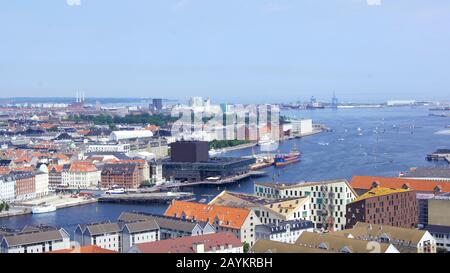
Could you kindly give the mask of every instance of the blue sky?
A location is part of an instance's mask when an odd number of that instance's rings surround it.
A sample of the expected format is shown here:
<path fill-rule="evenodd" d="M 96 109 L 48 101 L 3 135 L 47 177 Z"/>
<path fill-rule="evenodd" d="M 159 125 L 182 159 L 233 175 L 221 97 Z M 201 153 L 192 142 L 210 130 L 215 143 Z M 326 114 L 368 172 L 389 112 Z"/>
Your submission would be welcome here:
<path fill-rule="evenodd" d="M 215 101 L 244 102 L 262 102 L 306 100 L 312 95 L 324 100 L 329 100 L 334 89 L 342 101 L 383 101 L 389 99 L 425 99 L 448 100 L 450 92 L 450 0 L 195 0 L 20 0 L 14 1 L 0 0 L 0 97 L 21 96 L 75 96 L 75 90 L 84 90 L 88 96 L 105 97 L 148 97 L 183 98 L 196 95 L 209 96 Z"/>

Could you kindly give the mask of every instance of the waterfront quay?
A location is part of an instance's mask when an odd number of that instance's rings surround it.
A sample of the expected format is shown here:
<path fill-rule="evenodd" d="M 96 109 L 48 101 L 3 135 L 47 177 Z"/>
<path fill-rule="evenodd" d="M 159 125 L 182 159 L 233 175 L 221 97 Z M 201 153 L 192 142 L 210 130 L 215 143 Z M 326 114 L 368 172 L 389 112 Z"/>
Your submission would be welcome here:
<path fill-rule="evenodd" d="M 111 195 L 105 194 L 98 198 L 98 202 L 109 203 L 134 203 L 138 204 L 153 203 L 168 203 L 174 200 L 192 200 L 194 194 L 187 192 L 160 192 L 158 193 L 140 193 L 118 194 L 113 194 Z"/>

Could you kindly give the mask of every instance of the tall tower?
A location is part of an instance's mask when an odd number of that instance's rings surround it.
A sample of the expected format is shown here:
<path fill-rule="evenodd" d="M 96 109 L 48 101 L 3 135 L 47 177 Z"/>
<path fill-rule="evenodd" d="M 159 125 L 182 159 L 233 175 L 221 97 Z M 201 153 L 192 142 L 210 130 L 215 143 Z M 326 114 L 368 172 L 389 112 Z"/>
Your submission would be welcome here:
<path fill-rule="evenodd" d="M 335 91 L 333 91 L 333 96 L 331 102 L 331 107 L 333 108 L 337 108 L 338 104 L 338 99 L 335 94 Z"/>

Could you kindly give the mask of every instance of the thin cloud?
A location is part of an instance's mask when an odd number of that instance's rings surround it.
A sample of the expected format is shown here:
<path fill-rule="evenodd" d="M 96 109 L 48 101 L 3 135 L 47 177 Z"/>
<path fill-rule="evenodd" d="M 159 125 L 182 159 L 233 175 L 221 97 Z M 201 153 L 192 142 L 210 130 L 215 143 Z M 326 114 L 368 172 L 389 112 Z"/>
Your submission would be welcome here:
<path fill-rule="evenodd" d="M 367 4 L 370 6 L 380 6 L 382 4 L 381 1 L 382 0 L 366 0 Z"/>
<path fill-rule="evenodd" d="M 72 6 L 80 6 L 81 4 L 81 0 L 66 0 L 67 5 Z"/>

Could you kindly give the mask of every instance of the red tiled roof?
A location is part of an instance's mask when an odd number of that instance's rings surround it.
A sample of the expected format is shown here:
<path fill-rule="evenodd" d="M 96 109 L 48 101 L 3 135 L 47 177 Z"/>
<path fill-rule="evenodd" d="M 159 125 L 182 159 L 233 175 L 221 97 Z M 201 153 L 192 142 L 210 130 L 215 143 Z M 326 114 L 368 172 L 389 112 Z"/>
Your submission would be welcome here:
<path fill-rule="evenodd" d="M 198 221 L 202 221 L 207 222 L 213 224 L 217 216 L 219 220 L 219 225 L 223 227 L 227 227 L 236 229 L 240 229 L 244 223 L 250 211 L 246 209 L 214 205 L 210 205 L 192 202 L 181 201 L 175 200 L 168 208 L 165 213 L 166 216 L 176 217 L 181 218 L 183 213 L 185 214 L 186 218 L 190 219 L 194 219 Z"/>
<path fill-rule="evenodd" d="M 196 236 L 189 236 L 152 242 L 147 243 L 137 244 L 137 248 L 144 253 L 195 253 L 193 246 L 195 244 L 204 244 L 204 252 L 212 251 L 214 246 L 218 251 L 222 245 L 225 249 L 229 246 L 236 247 L 241 247 L 242 243 L 237 237 L 230 232 L 222 232 L 216 233 Z"/>
<path fill-rule="evenodd" d="M 95 245 L 90 245 L 86 246 L 83 246 L 79 248 L 64 249 L 60 250 L 52 251 L 49 253 L 118 253 L 115 251 L 106 249 L 99 247 Z"/>
<path fill-rule="evenodd" d="M 90 172 L 97 171 L 97 168 L 91 162 L 81 161 L 74 161 L 70 166 L 69 172 Z"/>
<path fill-rule="evenodd" d="M 435 181 L 431 180 L 417 179 L 411 179 L 391 177 L 360 176 L 354 176 L 350 182 L 351 186 L 355 189 L 371 189 L 374 183 L 378 183 L 378 186 L 388 188 L 408 188 L 412 190 L 424 192 L 434 192 L 438 187 L 441 192 L 450 192 L 450 182 Z"/>

